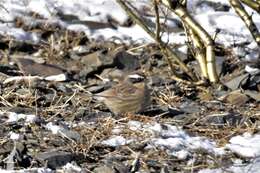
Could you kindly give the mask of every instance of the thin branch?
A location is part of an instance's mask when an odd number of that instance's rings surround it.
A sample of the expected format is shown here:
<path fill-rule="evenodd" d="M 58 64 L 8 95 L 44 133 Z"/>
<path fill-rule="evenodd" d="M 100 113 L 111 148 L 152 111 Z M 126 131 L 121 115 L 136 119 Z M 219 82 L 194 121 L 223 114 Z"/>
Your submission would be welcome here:
<path fill-rule="evenodd" d="M 193 31 L 202 41 L 203 42 L 206 49 L 206 58 L 207 70 L 208 76 L 210 81 L 214 83 L 218 82 L 219 80 L 216 70 L 215 57 L 214 47 L 214 43 L 213 41 L 207 32 L 191 17 L 182 5 L 183 4 L 178 3 L 178 1 L 164 0 L 162 0 L 162 3 L 173 12 L 178 16 L 179 16 L 184 23 L 190 28 L 193 30 Z"/>
<path fill-rule="evenodd" d="M 158 6 L 158 2 L 155 0 L 153 0 L 154 7 L 156 19 L 156 41 L 158 42 L 160 39 L 160 29 L 161 31 L 160 24 L 160 19 Z"/>
<path fill-rule="evenodd" d="M 231 5 L 239 16 L 244 22 L 249 30 L 255 41 L 257 42 L 258 46 L 260 46 L 260 34 L 256 26 L 252 20 L 252 17 L 248 15 L 248 14 L 241 3 L 239 2 L 241 1 L 235 0 L 229 0 L 229 1 Z"/>
<path fill-rule="evenodd" d="M 260 1 L 257 1 L 255 2 L 251 0 L 241 0 L 241 2 L 242 2 L 248 6 L 253 9 L 258 13 L 260 13 Z"/>
<path fill-rule="evenodd" d="M 159 42 L 157 42 L 160 48 L 167 59 L 168 62 L 172 71 L 174 72 L 175 70 L 173 67 L 172 63 L 168 56 L 172 57 L 179 65 L 182 70 L 191 77 L 192 80 L 196 80 L 195 76 L 194 75 L 190 70 L 180 59 L 171 49 L 160 40 L 157 41 Z M 125 11 L 136 23 L 140 26 L 156 41 L 156 34 L 152 31 L 145 25 L 140 17 L 139 17 L 134 13 L 132 11 L 125 3 L 125 1 L 121 0 L 117 0 L 117 2 Z"/>

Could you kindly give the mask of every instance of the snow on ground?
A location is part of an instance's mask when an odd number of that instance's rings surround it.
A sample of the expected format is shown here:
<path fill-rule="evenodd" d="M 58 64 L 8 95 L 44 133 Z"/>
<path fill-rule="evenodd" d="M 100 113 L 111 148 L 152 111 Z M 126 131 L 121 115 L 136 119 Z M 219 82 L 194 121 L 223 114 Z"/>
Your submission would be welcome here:
<path fill-rule="evenodd" d="M 101 0 L 97 1 L 91 0 L 73 0 L 69 1 L 63 0 L 1 0 L 2 4 L 4 4 L 5 9 L 0 9 L 0 20 L 9 22 L 0 24 L 0 34 L 6 34 L 23 41 L 30 40 L 35 42 L 39 41 L 37 34 L 25 32 L 22 30 L 14 27 L 13 20 L 17 17 L 31 17 L 31 12 L 36 12 L 45 18 L 47 22 L 54 21 L 58 22 L 61 25 L 72 30 L 83 31 L 91 37 L 97 39 L 104 38 L 102 39 L 116 38 L 136 40 L 148 42 L 153 41 L 139 26 L 135 25 L 131 27 L 121 26 L 127 22 L 128 18 L 126 14 L 114 0 Z M 218 12 L 214 11 L 207 6 L 203 6 L 194 10 L 195 6 L 200 1 L 196 0 L 188 1 L 188 9 L 193 12 L 196 20 L 212 35 L 215 33 L 216 29 L 221 29 L 216 41 L 226 45 L 243 42 L 252 42 L 252 37 L 240 18 L 231 9 L 231 12 Z M 77 21 L 88 21 L 106 23 L 111 19 L 115 20 L 121 25 L 116 28 L 103 28 L 94 30 L 83 24 Z M 169 40 L 171 42 L 185 42 L 185 36 L 181 37 L 181 33 L 171 33 L 170 35 L 166 34 L 164 36 L 164 40 Z M 139 9 L 149 8 L 149 3 L 145 0 L 141 0 L 139 1 L 135 1 L 135 6 Z M 61 20 L 59 14 L 61 13 L 67 15 L 73 15 L 78 19 L 65 20 L 67 19 Z M 260 16 L 254 13 L 253 19 L 258 27 L 260 28 Z M 219 3 L 228 4 L 227 0 L 218 0 Z M 172 27 L 177 27 L 175 24 L 168 21 Z M 176 19 L 176 16 L 170 17 Z"/>
<path fill-rule="evenodd" d="M 115 147 L 128 144 L 132 142 L 138 142 L 136 138 L 131 137 L 127 138 L 119 135 L 123 129 L 127 129 L 140 132 L 141 134 L 145 133 L 149 133 L 149 145 L 145 149 L 157 148 L 166 150 L 168 154 L 172 155 L 178 158 L 184 160 L 192 156 L 192 152 L 197 149 L 201 149 L 215 155 L 221 156 L 229 153 L 235 153 L 241 156 L 241 157 L 248 158 L 249 161 L 245 163 L 238 159 L 233 161 L 234 162 L 232 166 L 226 168 L 210 169 L 201 170 L 200 173 L 219 173 L 227 171 L 239 173 L 245 173 L 243 172 L 254 173 L 260 173 L 260 135 L 258 134 L 253 135 L 246 133 L 240 136 L 236 136 L 230 139 L 229 143 L 223 147 L 217 147 L 215 142 L 204 137 L 193 137 L 189 135 L 179 127 L 165 124 L 153 123 L 143 123 L 136 121 L 130 121 L 124 125 L 119 125 L 115 127 L 113 131 L 114 135 L 100 143 L 110 146 Z M 63 129 L 62 127 L 49 123 L 45 126 L 49 130 L 54 134 L 59 134 Z M 69 163 L 61 169 L 75 169 L 79 170 L 81 168 L 73 166 Z M 19 134 L 10 133 L 10 138 L 16 141 L 19 137 Z M 45 173 L 51 170 L 47 170 L 49 169 L 37 168 Z M 26 172 L 26 170 L 21 170 L 21 172 Z M 9 173 L 13 171 L 11 171 L 5 171 Z"/>
<path fill-rule="evenodd" d="M 199 171 L 199 173 L 220 173 L 224 172 L 245 173 L 260 173 L 260 135 L 258 134 L 253 135 L 248 133 L 244 133 L 243 135 L 239 135 L 231 138 L 228 144 L 226 144 L 225 148 L 233 153 L 237 154 L 243 158 L 247 158 L 250 160 L 245 163 L 241 163 L 241 162 L 242 161 L 238 160 L 233 161 L 233 166 L 227 167 L 229 168 L 209 169 Z"/>
<path fill-rule="evenodd" d="M 4 24 L 0 24 L 0 34 L 6 34 L 14 37 L 20 40 L 25 41 L 29 41 L 38 42 L 38 38 L 36 34 L 28 33 L 25 32 L 20 29 L 14 27 L 13 20 L 14 22 L 15 17 L 20 17 L 23 15 L 27 17 L 31 16 L 30 12 L 35 12 L 46 18 L 46 19 L 59 22 L 59 16 L 56 14 L 60 13 L 68 15 L 73 15 L 82 21 L 91 21 L 105 23 L 112 19 L 116 21 L 120 24 L 122 24 L 126 22 L 128 18 L 124 11 L 120 7 L 114 0 L 101 0 L 97 1 L 91 0 L 75 0 L 71 1 L 57 0 L 2 0 L 2 4 L 4 4 L 5 9 L 0 9 L 0 19 L 9 23 Z M 88 26 L 76 23 L 78 22 L 68 21 L 60 21 L 61 25 L 69 29 L 78 31 L 82 31 L 91 37 L 97 39 L 108 39 L 113 37 L 118 38 L 130 38 L 134 40 L 140 40 L 147 41 L 151 38 L 138 26 L 133 26 L 132 28 L 124 27 L 118 27 L 118 29 L 107 28 L 95 30 L 91 30 Z M 146 4 L 138 1 L 138 7 L 141 8 Z M 133 33 L 130 36 L 129 33 Z"/>
<path fill-rule="evenodd" d="M 153 41 L 139 26 L 135 25 L 131 27 L 124 26 L 128 18 L 125 13 L 114 0 L 100 0 L 96 1 L 92 0 L 0 0 L 0 2 L 5 7 L 0 9 L 0 20 L 5 22 L 0 22 L 0 35 L 8 35 L 18 40 L 23 41 L 40 42 L 40 38 L 38 34 L 25 31 L 20 28 L 16 28 L 13 20 L 17 17 L 22 17 L 28 21 L 31 19 L 31 12 L 36 12 L 44 18 L 43 21 L 51 23 L 57 23 L 61 26 L 72 30 L 85 32 L 90 37 L 96 39 L 120 39 L 124 41 L 128 40 L 144 42 L 151 42 Z M 164 148 L 171 154 L 179 158 L 185 159 L 190 153 L 194 149 L 202 148 L 216 154 L 225 154 L 227 150 L 236 153 L 242 157 L 251 158 L 251 162 L 245 163 L 234 163 L 231 167 L 223 169 L 208 169 L 200 171 L 202 173 L 217 173 L 225 171 L 256 173 L 260 171 L 260 137 L 258 134 L 252 135 L 247 133 L 241 136 L 236 136 L 230 139 L 229 143 L 223 148 L 218 148 L 214 142 L 202 137 L 191 137 L 181 129 L 175 126 L 155 124 L 143 124 L 139 122 L 128 122 L 129 129 L 136 130 L 148 131 L 152 134 L 150 146 L 147 149 L 154 146 Z M 190 0 L 188 4 L 188 8 L 192 13 L 197 21 L 212 35 L 215 33 L 216 29 L 220 29 L 220 33 L 217 36 L 216 41 L 227 46 L 233 45 L 235 43 L 254 42 L 250 33 L 239 17 L 231 10 L 228 12 L 220 11 L 216 12 L 212 8 L 205 6 L 201 8 L 195 8 L 195 5 L 201 1 L 198 0 Z M 126 139 L 115 134 L 120 134 L 120 126 L 118 129 L 114 129 L 115 135 L 102 143 L 113 146 L 124 145 L 136 139 Z M 109 27 L 97 29 L 92 29 L 79 21 L 89 21 L 102 23 L 106 23 L 112 19 L 116 21 L 120 24 L 117 28 Z M 163 39 L 173 43 L 181 44 L 185 43 L 185 35 L 181 32 L 165 34 Z M 9 113 L 7 122 L 17 121 L 22 118 L 27 122 L 32 122 L 36 119 L 34 115 L 27 115 L 21 114 L 17 115 Z M 139 9 L 145 9 L 148 5 L 145 0 L 140 0 L 134 5 Z M 59 127 L 53 124 L 49 124 L 45 127 L 55 133 L 61 132 Z M 59 13 L 76 17 L 75 21 L 71 20 L 62 20 Z M 260 16 L 254 13 L 253 20 L 260 30 Z M 228 0 L 214 0 L 217 2 L 228 5 Z M 250 50 L 254 49 L 258 58 L 259 50 L 255 46 Z M 10 137 L 15 139 L 19 137 L 15 134 L 10 134 Z M 174 23 L 169 22 L 172 28 L 177 27 Z M 252 10 L 247 9 L 250 15 Z M 177 17 L 171 16 L 175 19 Z"/>
<path fill-rule="evenodd" d="M 132 43 L 140 43 L 155 42 L 142 28 L 137 25 L 129 26 L 125 25 L 129 19 L 125 12 L 120 7 L 115 0 L 101 0 L 97 1 L 91 0 L 72 0 L 68 1 L 64 0 L 0 0 L 1 4 L 3 4 L 4 8 L 0 8 L 0 21 L 5 21 L 0 23 L 0 35 L 8 35 L 22 41 L 29 41 L 35 43 L 41 42 L 39 34 L 31 32 L 26 32 L 23 30 L 15 27 L 14 21 L 16 17 L 22 17 L 25 23 L 30 25 L 34 25 L 37 23 L 46 23 L 59 25 L 61 27 L 71 30 L 83 32 L 91 38 L 98 40 L 109 40 L 117 42 Z M 231 46 L 246 43 L 253 43 L 254 47 L 245 44 L 243 52 L 244 56 L 241 58 L 252 59 L 251 57 L 258 57 L 260 51 L 244 23 L 232 8 L 228 11 L 216 11 L 210 6 L 206 4 L 197 5 L 205 1 L 193 0 L 188 0 L 188 10 L 202 27 L 213 37 L 218 29 L 220 31 L 217 35 L 215 40 L 216 42 L 226 46 Z M 186 41 L 186 38 L 182 28 L 177 26 L 181 23 L 179 20 L 173 13 L 166 22 L 169 29 L 176 32 L 162 33 L 162 41 L 183 45 Z M 140 0 L 133 3 L 137 9 L 145 13 L 150 7 L 150 1 L 146 0 Z M 249 14 L 253 14 L 252 19 L 260 30 L 260 16 L 246 6 L 246 8 Z M 229 6 L 228 0 L 219 0 L 215 1 L 211 1 L 222 5 Z M 41 15 L 43 19 L 38 19 L 32 18 L 32 12 L 35 12 Z M 106 26 L 104 27 L 94 28 L 89 25 L 89 22 L 96 22 L 95 25 Z M 259 69 L 253 69 L 247 65 L 245 70 L 251 73 Z M 145 17 L 150 23 L 154 23 L 154 18 L 148 15 Z M 116 27 L 111 27 L 111 21 L 115 21 L 117 23 Z"/>
<path fill-rule="evenodd" d="M 32 168 L 17 170 L 4 170 L 0 169 L 0 172 L 3 173 L 49 173 L 62 172 L 71 173 L 69 172 L 79 173 L 83 172 L 81 168 L 77 165 L 75 164 L 77 163 L 67 163 L 67 164 L 60 168 L 55 171 L 48 168 Z"/>
<path fill-rule="evenodd" d="M 242 173 L 243 172 L 255 173 L 260 172 L 260 134 L 255 134 L 245 133 L 242 135 L 232 137 L 227 145 L 223 147 L 218 147 L 215 142 L 204 137 L 191 136 L 179 127 L 165 124 L 153 123 L 143 123 L 136 121 L 129 121 L 127 124 L 115 126 L 113 130 L 113 136 L 101 142 L 103 145 L 107 145 L 112 147 L 116 147 L 122 145 L 126 145 L 132 142 L 138 142 L 139 138 L 138 139 L 132 136 L 127 138 L 120 135 L 123 129 L 128 129 L 134 132 L 138 132 L 142 134 L 149 133 L 149 138 L 143 140 L 149 140 L 149 145 L 145 149 L 147 150 L 156 148 L 166 150 L 168 154 L 172 155 L 180 159 L 184 160 L 191 157 L 193 152 L 198 149 L 206 151 L 214 155 L 219 156 L 227 154 L 235 153 L 244 158 L 248 158 L 249 161 L 247 163 L 243 163 L 239 160 L 234 160 L 234 165 L 227 168 L 211 169 L 200 170 L 201 173 L 216 173 L 223 172 L 224 169 L 230 171 Z M 46 124 L 45 128 L 53 133 L 53 134 L 60 135 L 69 139 L 79 138 L 77 135 L 77 138 L 74 132 L 54 124 L 51 122 Z M 23 121 L 32 123 L 35 122 L 35 116 L 33 115 L 18 114 L 10 112 L 3 113 L 7 118 L 6 123 L 17 121 Z M 11 132 L 9 137 L 13 140 L 18 140 L 23 137 L 19 134 Z"/>
<path fill-rule="evenodd" d="M 226 168 L 216 169 L 205 169 L 198 172 L 201 173 L 224 173 L 228 172 L 235 173 L 260 173 L 260 158 L 254 158 L 256 159 L 251 159 L 251 163 L 234 163 L 234 165 L 230 167 Z"/>
<path fill-rule="evenodd" d="M 241 136 L 236 136 L 231 138 L 230 140 L 230 144 L 227 144 L 227 148 L 240 155 L 244 157 L 259 157 L 260 155 L 260 135 L 258 134 L 253 135 L 249 133 L 245 133 Z"/>
<path fill-rule="evenodd" d="M 190 155 L 192 151 L 198 149 L 202 149 L 207 151 L 215 155 L 219 155 L 224 154 L 224 149 L 216 146 L 215 142 L 209 140 L 203 137 L 193 137 L 189 136 L 186 132 L 179 128 L 175 126 L 167 125 L 163 125 L 156 123 L 149 124 L 145 124 L 135 121 L 129 121 L 125 127 L 123 126 L 115 127 L 116 130 L 114 131 L 117 135 L 119 133 L 119 129 L 129 129 L 133 131 L 137 131 L 143 133 L 149 133 L 150 139 L 149 145 L 145 148 L 148 149 L 155 148 L 155 147 L 167 150 L 168 153 L 180 159 L 184 160 Z M 121 145 L 125 145 L 131 142 L 137 142 L 135 138 L 127 139 L 121 136 L 112 136 L 112 137 L 102 142 L 102 144 L 108 145 L 113 147 Z"/>
<path fill-rule="evenodd" d="M 6 121 L 6 123 L 10 123 L 18 121 L 22 119 L 27 123 L 30 124 L 28 123 L 33 123 L 37 121 L 38 119 L 38 117 L 36 115 L 32 114 L 26 114 L 11 112 L 4 112 L 0 111 L 0 116 L 4 116 L 8 118 Z"/>
<path fill-rule="evenodd" d="M 247 158 L 251 161 L 243 163 L 239 160 L 234 160 L 234 165 L 226 168 L 213 169 L 209 169 L 201 170 L 200 173 L 221 173 L 227 171 L 242 173 L 246 172 L 251 173 L 260 173 L 260 135 L 253 135 L 246 133 L 241 136 L 236 136 L 230 139 L 229 143 L 225 146 L 220 148 L 216 145 L 214 141 L 209 140 L 203 137 L 193 137 L 189 135 L 181 129 L 175 126 L 167 125 L 162 125 L 157 123 L 149 124 L 145 124 L 135 121 L 129 121 L 127 125 L 128 127 L 121 126 L 115 127 L 114 133 L 116 134 L 121 133 L 119 129 L 123 129 L 128 128 L 133 131 L 146 132 L 150 132 L 150 145 L 146 147 L 146 149 L 153 148 L 159 148 L 164 149 L 170 154 L 180 159 L 186 159 L 191 155 L 192 151 L 197 149 L 201 149 L 205 150 L 210 153 L 216 155 L 223 155 L 227 154 L 236 153 L 242 157 Z M 116 146 L 125 145 L 128 143 L 137 141 L 134 139 L 127 139 L 121 136 L 112 136 L 112 137 L 102 142 L 103 144 L 115 147 Z"/>
<path fill-rule="evenodd" d="M 37 44 L 40 40 L 38 33 L 26 32 L 19 28 L 15 28 L 14 23 L 14 19 L 17 17 L 23 17 L 24 20 L 33 25 L 33 20 L 31 12 L 35 12 L 41 15 L 44 19 L 38 20 L 38 22 L 55 23 L 60 26 L 71 30 L 85 32 L 90 38 L 97 39 L 113 40 L 119 42 L 128 42 L 126 43 L 136 42 L 140 43 L 147 42 L 153 42 L 153 39 L 137 25 L 129 27 L 125 25 L 129 19 L 125 12 L 120 7 L 115 0 L 101 0 L 97 1 L 91 0 L 73 0 L 69 1 L 63 0 L 0 0 L 1 4 L 4 4 L 4 9 L 0 7 L 0 20 L 7 22 L 5 23 L 0 23 L 0 35 L 8 35 L 22 41 L 31 41 Z M 203 1 L 191 0 L 188 3 L 188 9 L 194 17 L 211 36 L 213 36 L 218 28 L 220 30 L 215 41 L 226 46 L 231 46 L 235 44 L 249 43 L 254 42 L 252 36 L 243 22 L 237 15 L 232 8 L 228 11 L 214 11 L 214 8 L 206 5 L 196 6 Z M 178 32 L 165 33 L 162 35 L 162 39 L 170 43 L 185 44 L 186 39 L 184 34 L 174 20 L 178 20 L 177 16 L 173 14 L 167 22 L 168 26 L 171 30 L 178 30 Z M 150 8 L 150 1 L 144 0 L 135 1 L 134 5 L 141 11 L 145 11 Z M 260 16 L 248 8 L 246 7 L 247 11 L 252 15 L 253 20 L 260 30 Z M 84 24 L 84 22 L 96 22 L 96 24 L 107 25 L 107 27 L 91 28 L 88 24 Z M 213 2 L 228 6 L 228 0 L 218 0 Z M 120 24 L 113 28 L 110 25 L 110 20 L 115 21 Z M 250 53 L 255 51 L 259 54 L 259 48 L 255 47 L 254 48 L 250 47 L 249 57 Z M 146 15 L 146 19 L 153 23 L 154 18 Z"/>
<path fill-rule="evenodd" d="M 3 173 L 54 173 L 54 171 L 48 168 L 29 168 L 29 169 L 13 170 L 4 170 L 0 169 L 0 172 Z"/>
<path fill-rule="evenodd" d="M 164 149 L 170 154 L 178 158 L 184 160 L 192 156 L 192 151 L 197 149 L 201 149 L 206 151 L 212 154 L 220 156 L 227 154 L 235 153 L 244 158 L 248 158 L 250 160 L 246 163 L 244 163 L 240 160 L 234 160 L 233 166 L 225 168 L 213 169 L 209 169 L 201 170 L 200 173 L 221 173 L 227 171 L 239 173 L 260 173 L 260 135 L 258 134 L 252 135 L 248 133 L 231 138 L 229 142 L 226 146 L 222 147 L 217 147 L 216 143 L 204 137 L 193 137 L 189 135 L 184 131 L 180 128 L 175 126 L 163 124 L 163 125 L 156 123 L 148 124 L 144 124 L 140 122 L 134 121 L 129 121 L 126 126 L 121 126 L 115 127 L 113 132 L 118 135 L 121 131 L 119 130 L 128 128 L 133 131 L 146 132 L 150 133 L 149 145 L 145 149 L 155 148 L 159 148 Z M 102 142 L 102 144 L 114 147 L 127 144 L 132 142 L 136 142 L 135 138 L 128 139 L 121 136 L 116 136 L 116 135 Z"/>

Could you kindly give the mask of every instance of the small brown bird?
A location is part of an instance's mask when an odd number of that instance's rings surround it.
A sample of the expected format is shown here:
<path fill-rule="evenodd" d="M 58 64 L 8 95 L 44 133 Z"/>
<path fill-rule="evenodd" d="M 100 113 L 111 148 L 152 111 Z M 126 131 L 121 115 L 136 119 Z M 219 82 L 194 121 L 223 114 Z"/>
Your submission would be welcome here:
<path fill-rule="evenodd" d="M 116 115 L 126 113 L 137 113 L 145 110 L 150 104 L 150 91 L 146 83 L 146 81 L 144 82 L 136 83 L 134 84 L 129 81 L 122 81 L 122 82 L 105 91 L 102 92 L 94 95 L 94 96 L 97 100 L 101 101 Z"/>

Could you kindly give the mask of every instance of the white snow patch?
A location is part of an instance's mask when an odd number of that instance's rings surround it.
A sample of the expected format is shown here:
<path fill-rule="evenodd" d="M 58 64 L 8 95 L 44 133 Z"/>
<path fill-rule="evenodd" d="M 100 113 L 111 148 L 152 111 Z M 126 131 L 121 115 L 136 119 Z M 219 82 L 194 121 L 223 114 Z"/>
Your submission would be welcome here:
<path fill-rule="evenodd" d="M 206 138 L 202 137 L 192 137 L 187 134 L 187 133 L 175 126 L 155 124 L 155 125 L 148 127 L 148 129 L 153 131 L 155 137 L 151 139 L 151 145 L 169 150 L 172 154 L 178 157 L 179 155 L 180 159 L 184 159 L 184 156 L 188 156 L 189 151 L 197 149 L 203 149 L 207 151 L 217 155 L 221 155 L 225 153 L 223 148 L 219 148 L 217 147 L 215 142 L 211 141 Z"/>
<path fill-rule="evenodd" d="M 117 135 L 118 135 L 123 131 L 121 130 L 125 127 L 123 126 L 117 125 L 119 126 L 117 126 L 113 129 L 112 130 L 112 134 Z"/>
<path fill-rule="evenodd" d="M 179 46 L 178 50 L 183 53 L 186 54 L 187 54 L 188 50 L 188 46 L 186 45 L 184 45 L 180 47 Z"/>
<path fill-rule="evenodd" d="M 5 79 L 3 83 L 5 84 L 17 82 L 26 81 L 28 82 L 36 80 L 41 80 L 44 78 L 37 76 L 12 76 L 14 77 L 9 77 Z"/>
<path fill-rule="evenodd" d="M 260 71 L 260 69 L 258 68 L 254 68 L 248 65 L 245 66 L 245 71 L 249 73 L 255 73 L 259 71 Z"/>
<path fill-rule="evenodd" d="M 138 25 L 134 25 L 131 27 L 126 27 L 122 25 L 127 22 L 129 17 L 126 14 L 116 2 L 115 0 L 101 0 L 97 1 L 89 0 L 72 0 L 68 1 L 62 0 L 32 0 L 28 1 L 14 0 L 2 0 L 2 3 L 8 11 L 7 13 L 4 9 L 0 9 L 0 19 L 6 21 L 11 21 L 18 17 L 28 18 L 27 21 L 32 21 L 36 20 L 31 17 L 31 12 L 35 12 L 43 16 L 46 19 L 41 19 L 42 23 L 44 21 L 53 23 L 54 20 L 61 26 L 72 30 L 85 32 L 89 37 L 97 39 L 114 39 L 115 41 L 128 42 L 127 39 L 137 42 L 154 42 L 147 33 L 142 30 Z M 224 43 L 224 45 L 232 45 L 235 43 L 252 42 L 253 38 L 243 22 L 237 14 L 232 9 L 228 12 L 214 11 L 214 9 L 210 7 L 197 7 L 196 4 L 202 2 L 198 0 L 191 1 L 188 1 L 188 10 L 194 12 L 193 16 L 212 37 L 216 30 L 220 28 L 220 32 L 217 36 L 217 42 Z M 9 22 L 8 24 L 0 24 L 0 34 L 5 34 L 10 35 L 22 41 L 30 40 L 34 42 L 38 42 L 39 38 L 38 34 L 26 32 L 19 28 L 15 28 L 13 23 Z M 174 32 L 170 33 L 164 33 L 161 38 L 169 43 L 184 44 L 186 39 L 183 32 Z M 86 25 L 82 24 L 82 22 L 91 21 L 95 22 L 108 23 L 112 19 L 120 24 L 115 28 L 107 28 L 91 29 Z M 136 8 L 142 11 L 149 8 L 151 4 L 149 0 L 145 0 L 141 1 L 134 1 L 133 4 Z M 260 15 L 254 13 L 253 18 L 256 25 L 260 28 Z M 178 27 L 173 20 L 165 21 L 169 28 Z M 72 15 L 76 18 L 69 20 L 63 19 L 60 14 L 67 15 Z M 229 6 L 228 0 L 215 0 L 214 3 L 221 3 Z M 145 16 L 149 21 L 153 22 L 154 18 L 149 16 Z M 171 19 L 176 19 L 176 17 L 173 13 L 170 17 Z M 253 11 L 246 7 L 246 10 L 249 10 L 249 15 Z"/>
<path fill-rule="evenodd" d="M 179 159 L 184 160 L 188 157 L 189 153 L 187 150 L 179 150 L 181 151 L 174 152 L 171 154 Z"/>
<path fill-rule="evenodd" d="M 58 82 L 67 80 L 67 76 L 64 74 L 60 74 L 58 75 L 54 75 L 45 77 L 44 79 L 50 81 L 54 81 Z"/>
<path fill-rule="evenodd" d="M 10 132 L 9 135 L 10 135 L 10 139 L 17 141 L 15 140 L 19 140 L 23 137 L 19 134 L 14 132 Z"/>
<path fill-rule="evenodd" d="M 33 123 L 37 120 L 37 116 L 32 114 L 26 114 L 11 112 L 1 112 L 1 113 L 6 115 L 9 118 L 5 121 L 8 123 L 14 122 L 18 121 L 22 119 L 26 121 L 25 122 L 29 123 Z"/>
<path fill-rule="evenodd" d="M 132 38 L 136 40 L 147 40 L 148 35 L 138 26 L 136 25 L 130 28 L 120 26 L 116 29 L 104 28 L 105 29 L 90 30 L 88 26 L 79 23 L 86 21 L 91 21 L 104 23 L 108 23 L 111 19 L 117 22 L 121 25 L 127 22 L 128 18 L 129 18 L 122 8 L 117 4 L 115 0 L 101 0 L 97 1 L 89 0 L 69 0 L 71 1 L 59 0 L 54 1 L 52 0 L 32 0 L 28 1 L 12 0 L 1 0 L 3 5 L 7 11 L 6 11 L 1 8 L 0 13 L 0 19 L 4 21 L 9 21 L 9 25 L 3 25 L 3 28 L 0 24 L 0 34 L 5 34 L 10 35 L 21 41 L 26 41 L 31 40 L 35 42 L 39 42 L 39 36 L 34 33 L 25 32 L 21 29 L 15 28 L 12 23 L 16 16 L 17 17 L 31 18 L 31 20 L 36 20 L 31 17 L 30 12 L 35 12 L 39 14 L 44 17 L 47 22 L 50 20 L 55 21 L 59 24 L 68 28 L 69 29 L 77 31 L 82 31 L 92 38 L 98 39 L 100 38 L 104 39 L 115 38 L 119 38 L 123 41 L 127 37 Z M 149 5 L 146 1 L 138 1 L 134 3 L 137 9 L 142 9 Z M 61 20 L 61 14 L 66 15 L 72 15 L 76 18 L 75 21 L 71 20 Z M 79 24 L 75 23 L 77 20 Z"/>
<path fill-rule="evenodd" d="M 65 172 L 76 172 L 74 173 L 78 172 L 82 172 L 82 170 L 78 165 L 70 163 L 67 163 L 66 165 L 62 167 L 62 170 Z"/>
<path fill-rule="evenodd" d="M 66 74 L 57 74 L 59 75 L 54 75 L 45 77 L 37 76 L 15 76 L 6 78 L 3 83 L 6 84 L 11 83 L 25 81 L 23 82 L 28 82 L 32 81 L 41 80 L 54 81 L 59 82 L 67 80 L 67 78 Z"/>
<path fill-rule="evenodd" d="M 130 121 L 126 124 L 129 126 L 129 129 L 134 131 L 138 130 L 142 128 L 142 123 L 138 121 L 132 121 L 134 120 Z"/>
<path fill-rule="evenodd" d="M 0 172 L 3 173 L 35 173 L 33 172 L 40 173 L 54 173 L 54 171 L 49 168 L 28 168 L 28 169 L 12 170 L 6 170 L 0 169 Z"/>
<path fill-rule="evenodd" d="M 62 129 L 60 126 L 56 125 L 55 126 L 52 122 L 48 122 L 50 123 L 46 124 L 45 128 L 46 126 L 46 130 L 47 129 L 51 131 L 52 131 L 53 134 L 58 134 Z"/>
<path fill-rule="evenodd" d="M 225 172 L 240 173 L 260 173 L 260 158 L 256 158 L 251 160 L 250 163 L 244 163 L 246 164 L 237 163 L 239 164 L 234 163 L 234 165 L 227 168 L 210 169 L 208 169 L 200 170 L 199 173 L 221 173 Z"/>
<path fill-rule="evenodd" d="M 131 140 L 128 140 L 121 136 L 114 136 L 110 138 L 101 142 L 103 144 L 108 146 L 115 147 L 123 145 L 125 145 L 131 142 Z"/>
<path fill-rule="evenodd" d="M 35 33 L 26 32 L 22 29 L 18 28 L 14 28 L 14 26 L 9 26 L 4 24 L 0 24 L 0 35 L 8 35 L 20 41 L 25 41 L 26 43 L 26 41 L 30 42 L 30 41 L 34 43 L 38 43 L 40 40 L 39 41 L 39 36 Z"/>
<path fill-rule="evenodd" d="M 232 151 L 244 157 L 259 157 L 260 155 L 260 134 L 251 135 L 250 133 L 245 133 L 241 136 L 236 136 L 231 138 L 229 142 L 231 143 L 229 144 L 227 144 L 226 147 Z"/>
<path fill-rule="evenodd" d="M 220 29 L 220 32 L 217 34 L 216 41 L 218 43 L 224 44 L 226 46 L 230 46 L 236 43 L 238 44 L 244 42 L 251 42 L 253 39 L 249 31 L 241 19 L 236 14 L 229 12 L 210 12 L 206 15 L 203 13 L 195 16 L 195 18 L 198 22 L 209 34 L 210 35 L 214 35 L 217 29 Z M 256 25 L 260 25 L 260 23 L 256 21 Z M 260 17 L 259 20 L 260 21 Z"/>
<path fill-rule="evenodd" d="M 128 128 L 129 130 L 142 132 L 146 133 L 150 133 L 149 145 L 145 148 L 147 149 L 156 147 L 166 149 L 170 155 L 171 154 L 181 159 L 186 159 L 192 150 L 199 149 L 203 149 L 207 151 L 217 155 L 221 155 L 225 153 L 223 148 L 218 148 L 215 143 L 216 142 L 211 141 L 206 138 L 202 137 L 191 137 L 184 131 L 182 129 L 175 126 L 167 125 L 163 125 L 156 123 L 147 124 L 136 121 L 129 121 L 126 125 L 126 127 L 119 126 L 121 129 Z M 114 146 L 127 144 L 130 140 L 134 141 L 134 138 L 128 139 L 123 138 L 125 137 L 120 136 L 116 136 L 109 139 L 105 141 L 107 145 Z M 118 127 L 114 127 L 117 129 L 118 131 Z M 102 143 L 104 144 L 104 140 Z"/>

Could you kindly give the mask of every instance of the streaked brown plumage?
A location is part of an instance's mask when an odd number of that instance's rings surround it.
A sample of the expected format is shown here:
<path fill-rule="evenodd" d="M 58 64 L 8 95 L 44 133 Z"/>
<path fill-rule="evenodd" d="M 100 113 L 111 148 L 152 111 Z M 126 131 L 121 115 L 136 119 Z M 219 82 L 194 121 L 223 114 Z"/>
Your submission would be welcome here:
<path fill-rule="evenodd" d="M 115 115 L 126 113 L 137 113 L 145 110 L 150 104 L 150 91 L 147 86 L 145 82 L 138 83 L 134 84 L 128 81 L 124 81 L 120 83 L 107 90 L 97 94 L 94 96 L 96 99 L 102 101 Z"/>

